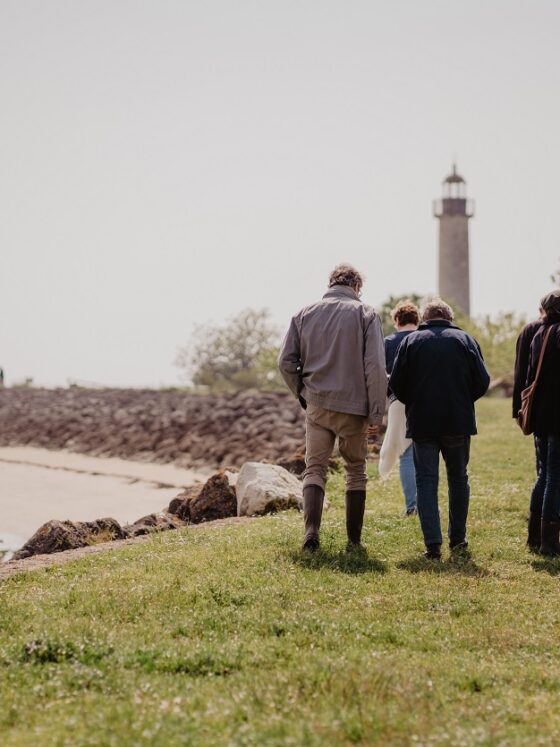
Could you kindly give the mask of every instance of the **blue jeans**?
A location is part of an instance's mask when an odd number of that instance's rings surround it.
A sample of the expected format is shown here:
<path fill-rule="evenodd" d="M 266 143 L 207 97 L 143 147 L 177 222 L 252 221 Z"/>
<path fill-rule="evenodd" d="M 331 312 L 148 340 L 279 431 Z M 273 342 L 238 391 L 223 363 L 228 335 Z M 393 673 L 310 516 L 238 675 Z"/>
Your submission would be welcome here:
<path fill-rule="evenodd" d="M 557 521 L 560 517 L 560 436 L 553 435 L 542 437 L 535 437 L 535 442 L 537 461 L 537 478 L 531 497 L 531 511 L 541 515 L 545 521 Z"/>
<path fill-rule="evenodd" d="M 442 544 L 442 538 L 438 502 L 439 464 L 440 451 L 446 464 L 448 487 L 449 513 L 448 538 L 452 545 L 466 540 L 466 523 L 468 514 L 470 491 L 467 470 L 470 452 L 470 436 L 444 436 L 437 439 L 421 439 L 413 441 L 414 462 L 416 470 L 417 504 L 425 545 Z"/>
<path fill-rule="evenodd" d="M 406 510 L 410 510 L 415 509 L 417 505 L 416 494 L 416 474 L 414 464 L 413 448 L 411 444 L 403 453 L 400 458 L 400 479 L 405 499 Z"/>

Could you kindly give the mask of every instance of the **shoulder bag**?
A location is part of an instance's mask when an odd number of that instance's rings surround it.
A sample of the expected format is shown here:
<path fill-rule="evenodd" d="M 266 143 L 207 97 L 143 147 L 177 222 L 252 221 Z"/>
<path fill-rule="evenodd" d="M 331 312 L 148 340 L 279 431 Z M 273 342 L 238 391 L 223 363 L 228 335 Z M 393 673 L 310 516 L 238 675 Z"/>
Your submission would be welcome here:
<path fill-rule="evenodd" d="M 535 377 L 533 382 L 521 392 L 521 405 L 517 419 L 518 424 L 525 435 L 530 435 L 533 431 L 531 422 L 532 410 L 535 393 L 539 378 L 548 341 L 553 328 L 552 324 L 547 331 L 543 342 L 538 361 Z"/>

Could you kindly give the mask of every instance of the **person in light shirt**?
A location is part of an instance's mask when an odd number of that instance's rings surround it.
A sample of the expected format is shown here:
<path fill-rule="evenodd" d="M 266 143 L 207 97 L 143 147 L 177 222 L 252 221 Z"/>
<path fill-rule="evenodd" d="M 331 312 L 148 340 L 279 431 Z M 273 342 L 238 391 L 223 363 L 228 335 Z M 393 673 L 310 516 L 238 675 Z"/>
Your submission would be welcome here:
<path fill-rule="evenodd" d="M 416 484 L 416 477 L 413 454 L 412 441 L 406 438 L 406 422 L 404 405 L 398 401 L 394 394 L 389 389 L 388 394 L 389 400 L 388 427 L 380 456 L 380 473 L 382 477 L 387 477 L 398 457 L 399 464 L 400 479 L 405 501 L 405 516 L 417 515 Z M 408 299 L 397 304 L 390 314 L 397 331 L 385 338 L 385 351 L 387 375 L 391 374 L 396 356 L 401 343 L 409 334 L 418 328 L 419 318 L 419 311 L 417 306 Z"/>

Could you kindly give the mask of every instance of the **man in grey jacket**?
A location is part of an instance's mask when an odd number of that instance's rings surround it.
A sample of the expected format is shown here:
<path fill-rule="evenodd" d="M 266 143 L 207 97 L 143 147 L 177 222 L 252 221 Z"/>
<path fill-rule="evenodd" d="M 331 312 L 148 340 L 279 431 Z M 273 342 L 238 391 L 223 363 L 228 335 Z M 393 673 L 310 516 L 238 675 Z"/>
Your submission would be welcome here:
<path fill-rule="evenodd" d="M 330 275 L 328 291 L 319 302 L 305 308 L 293 317 L 279 356 L 278 365 L 285 382 L 306 410 L 306 467 L 303 484 L 303 495 L 305 528 L 304 549 L 315 550 L 319 547 L 319 535 L 328 465 L 337 438 L 346 469 L 346 522 L 349 546 L 360 544 L 364 513 L 367 480 L 366 467 L 368 426 L 380 426 L 385 411 L 387 388 L 385 365 L 384 338 L 379 318 L 373 309 L 359 301 L 363 278 L 351 265 L 343 264 L 336 267 Z"/>

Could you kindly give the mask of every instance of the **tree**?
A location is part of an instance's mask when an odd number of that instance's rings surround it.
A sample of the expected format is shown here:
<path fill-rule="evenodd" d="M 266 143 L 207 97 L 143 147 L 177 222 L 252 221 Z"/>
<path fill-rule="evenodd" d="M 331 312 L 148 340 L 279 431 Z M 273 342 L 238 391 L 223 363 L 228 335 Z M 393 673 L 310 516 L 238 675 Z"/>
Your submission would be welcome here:
<path fill-rule="evenodd" d="M 194 385 L 203 387 L 211 391 L 236 391 L 250 388 L 271 389 L 281 388 L 280 378 L 276 368 L 279 334 L 275 326 L 270 323 L 270 312 L 266 309 L 257 310 L 246 309 L 221 326 L 210 324 L 201 325 L 196 328 L 189 344 L 180 350 L 175 361 L 177 366 L 183 369 Z"/>
<path fill-rule="evenodd" d="M 560 267 L 556 272 L 551 275 L 550 278 L 553 284 L 557 286 L 560 286 Z"/>
<path fill-rule="evenodd" d="M 516 341 L 521 330 L 526 323 L 526 318 L 513 312 L 500 312 L 494 316 L 486 315 L 472 319 L 457 311 L 456 312 L 455 323 L 475 338 L 481 346 L 487 367 L 493 380 L 500 380 L 507 388 L 513 384 L 516 346 Z"/>

